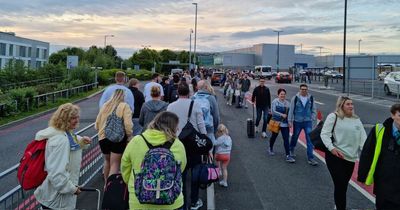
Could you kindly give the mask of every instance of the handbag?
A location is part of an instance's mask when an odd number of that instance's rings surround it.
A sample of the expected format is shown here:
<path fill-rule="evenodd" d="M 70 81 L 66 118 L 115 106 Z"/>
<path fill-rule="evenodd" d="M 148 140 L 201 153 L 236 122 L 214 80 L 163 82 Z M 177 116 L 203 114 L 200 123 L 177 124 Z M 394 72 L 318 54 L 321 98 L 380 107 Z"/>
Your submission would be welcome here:
<path fill-rule="evenodd" d="M 270 119 L 269 123 L 268 124 L 268 130 L 274 133 L 278 133 L 280 128 L 280 122 L 278 121 L 272 120 L 274 119 Z"/>
<path fill-rule="evenodd" d="M 199 155 L 203 155 L 208 154 L 208 153 L 211 149 L 213 145 L 213 144 L 210 138 L 205 134 L 203 134 L 199 132 L 195 129 L 190 121 L 190 117 L 192 112 L 194 102 L 192 99 L 189 109 L 188 115 L 188 119 L 186 125 L 183 127 L 181 132 L 178 137 L 184 145 L 187 154 L 191 155 L 194 154 Z"/>
<path fill-rule="evenodd" d="M 204 162 L 196 165 L 192 170 L 192 181 L 195 182 L 199 183 L 199 186 L 201 189 L 205 189 L 210 185 L 215 182 L 218 182 L 221 175 L 220 169 L 213 163 L 213 159 L 212 156 L 208 155 L 207 160 Z"/>
<path fill-rule="evenodd" d="M 310 139 L 316 150 L 319 150 L 323 152 L 329 152 L 329 151 L 326 147 L 321 138 L 321 133 L 324 123 L 323 121 L 320 121 L 314 130 L 311 131 L 310 135 Z M 337 120 L 337 115 L 335 112 L 335 119 L 333 127 L 331 133 L 331 137 L 332 143 L 334 142 L 334 138 L 333 135 Z"/>

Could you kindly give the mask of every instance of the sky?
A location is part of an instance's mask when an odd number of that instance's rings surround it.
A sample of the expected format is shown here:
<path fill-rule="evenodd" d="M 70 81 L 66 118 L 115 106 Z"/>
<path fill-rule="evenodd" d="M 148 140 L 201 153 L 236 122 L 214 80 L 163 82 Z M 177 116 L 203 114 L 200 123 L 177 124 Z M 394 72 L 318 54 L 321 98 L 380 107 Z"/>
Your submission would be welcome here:
<path fill-rule="evenodd" d="M 277 43 L 277 34 L 273 30 L 281 30 L 280 37 L 280 44 L 291 44 L 296 46 L 296 52 L 319 55 L 341 54 L 343 50 L 344 0 L 178 0 L 71 0 L 67 1 L 51 0 L 0 0 L 0 31 L 14 32 L 19 36 L 49 42 L 51 46 L 50 53 L 68 46 L 87 48 L 93 45 L 104 46 L 104 35 L 115 35 L 107 38 L 107 44 L 113 45 L 124 59 L 130 57 L 134 51 L 146 47 L 158 50 L 166 49 L 177 50 L 189 50 L 190 29 L 195 29 L 195 6 L 191 3 L 198 2 L 197 35 L 197 52 L 218 52 L 248 47 L 261 43 Z M 348 0 L 347 15 L 347 52 L 357 54 L 360 42 L 360 52 L 368 54 L 400 54 L 400 0 Z M 194 36 L 194 32 L 192 38 L 192 51 Z"/>

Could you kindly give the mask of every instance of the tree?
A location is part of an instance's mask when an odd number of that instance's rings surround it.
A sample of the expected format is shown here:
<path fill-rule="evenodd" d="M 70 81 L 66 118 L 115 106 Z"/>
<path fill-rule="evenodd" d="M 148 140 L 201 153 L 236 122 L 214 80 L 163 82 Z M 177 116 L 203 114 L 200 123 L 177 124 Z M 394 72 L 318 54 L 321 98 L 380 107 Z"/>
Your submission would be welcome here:
<path fill-rule="evenodd" d="M 154 66 L 154 62 L 158 62 L 160 61 L 160 57 L 157 51 L 147 48 L 146 48 L 139 50 L 140 51 L 134 53 L 129 59 L 130 62 L 134 65 L 140 65 L 142 69 L 143 68 L 149 70 Z"/>
<path fill-rule="evenodd" d="M 168 49 L 165 49 L 160 52 L 161 61 L 166 63 L 170 61 L 171 60 L 176 60 L 177 56 L 178 55 L 174 52 Z"/>
<path fill-rule="evenodd" d="M 189 63 L 189 52 L 188 52 L 184 50 L 182 51 L 178 54 L 177 58 L 180 62 L 181 64 L 184 63 Z"/>

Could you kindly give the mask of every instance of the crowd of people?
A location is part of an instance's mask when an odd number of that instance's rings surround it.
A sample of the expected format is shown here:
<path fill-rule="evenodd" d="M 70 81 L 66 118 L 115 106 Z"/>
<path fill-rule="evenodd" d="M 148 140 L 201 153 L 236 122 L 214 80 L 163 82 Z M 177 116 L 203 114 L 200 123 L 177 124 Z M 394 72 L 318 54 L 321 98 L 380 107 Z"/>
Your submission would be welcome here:
<path fill-rule="evenodd" d="M 104 157 L 103 175 L 105 184 L 111 175 L 121 173 L 123 179 L 128 186 L 130 209 L 198 209 L 204 205 L 199 196 L 200 185 L 196 180 L 188 179 L 188 174 L 192 173 L 195 166 L 202 163 L 202 156 L 187 149 L 178 137 L 186 123 L 190 122 L 195 130 L 211 139 L 213 146 L 208 155 L 214 159 L 222 175 L 218 184 L 222 187 L 228 187 L 228 167 L 232 145 L 232 141 L 227 126 L 221 123 L 217 98 L 213 87 L 200 75 L 191 76 L 188 71 L 183 74 L 160 78 L 159 74 L 154 74 L 151 81 L 145 85 L 143 94 L 140 90 L 141 82 L 132 78 L 125 87 L 126 77 L 124 72 L 118 71 L 115 76 L 116 83 L 106 88 L 99 102 L 100 109 L 94 125 L 98 132 L 100 149 Z M 377 209 L 400 209 L 400 104 L 393 105 L 390 110 L 391 116 L 382 124 L 377 124 L 367 136 L 360 118 L 355 114 L 352 98 L 340 96 L 337 101 L 335 110 L 327 116 L 320 135 L 323 143 L 327 149 L 325 153 L 326 163 L 334 184 L 334 198 L 336 209 L 346 209 L 346 191 L 357 159 L 359 158 L 358 180 L 367 184 L 373 183 Z M 314 147 L 310 138 L 310 134 L 317 120 L 317 110 L 313 96 L 309 93 L 307 84 L 301 84 L 299 91 L 289 102 L 286 98 L 286 90 L 282 88 L 278 89 L 276 98 L 271 101 L 271 95 L 264 78 L 260 78 L 259 82 L 250 95 L 251 83 L 246 74 L 236 73 L 227 73 L 222 77 L 221 86 L 228 105 L 236 104 L 237 108 L 248 108 L 247 98 L 256 109 L 255 132 L 260 132 L 263 138 L 269 138 L 268 155 L 275 155 L 274 144 L 280 131 L 282 135 L 286 161 L 291 164 L 296 162 L 295 150 L 300 132 L 304 130 L 307 148 L 307 161 L 312 166 L 317 166 L 313 151 Z M 44 209 L 75 209 L 76 197 L 81 191 L 78 183 L 82 152 L 92 140 L 88 137 L 75 135 L 73 131 L 79 124 L 80 108 L 72 104 L 64 104 L 59 107 L 50 120 L 49 127 L 36 133 L 36 139 L 47 139 L 45 165 L 48 175 L 43 183 L 35 191 L 35 197 Z M 183 189 L 169 192 L 173 200 L 161 205 L 149 201 L 145 202 L 147 194 L 140 194 L 136 178 L 141 176 L 144 170 L 144 163 L 149 157 L 149 152 L 158 147 L 164 152 L 172 154 L 177 164 L 174 178 L 179 177 L 178 188 Z M 279 130 L 268 135 L 267 127 L 270 121 L 279 122 Z M 122 135 L 110 134 L 110 130 L 122 130 Z M 156 182 L 156 189 L 160 190 L 164 183 Z M 111 121 L 121 120 L 120 128 Z M 294 133 L 289 140 L 290 127 Z M 190 192 L 185 188 L 190 183 Z M 262 118 L 263 125 L 259 126 Z M 158 190 L 156 196 L 160 196 Z"/>

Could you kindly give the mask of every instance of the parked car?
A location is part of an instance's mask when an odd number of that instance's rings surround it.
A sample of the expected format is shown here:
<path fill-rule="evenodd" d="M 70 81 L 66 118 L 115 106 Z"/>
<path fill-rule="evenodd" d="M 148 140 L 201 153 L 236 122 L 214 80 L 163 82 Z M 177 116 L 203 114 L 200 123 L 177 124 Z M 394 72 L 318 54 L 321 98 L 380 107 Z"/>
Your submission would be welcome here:
<path fill-rule="evenodd" d="M 384 80 L 384 79 L 388 74 L 389 73 L 391 72 L 381 72 L 378 76 L 378 80 Z"/>
<path fill-rule="evenodd" d="M 399 94 L 400 92 L 400 72 L 390 72 L 384 79 L 384 91 L 386 95 L 389 95 L 393 93 L 395 94 Z"/>
<path fill-rule="evenodd" d="M 337 71 L 331 71 L 330 74 L 331 77 L 334 78 L 339 79 L 343 78 L 343 74 L 342 74 Z"/>
<path fill-rule="evenodd" d="M 211 84 L 212 86 L 221 84 L 222 77 L 224 73 L 222 72 L 218 72 L 216 71 L 212 73 L 211 80 Z"/>
<path fill-rule="evenodd" d="M 279 72 L 275 78 L 275 82 L 278 83 L 291 83 L 292 81 L 292 75 L 290 73 L 286 72 Z"/>

